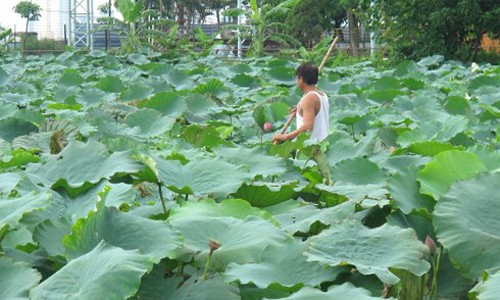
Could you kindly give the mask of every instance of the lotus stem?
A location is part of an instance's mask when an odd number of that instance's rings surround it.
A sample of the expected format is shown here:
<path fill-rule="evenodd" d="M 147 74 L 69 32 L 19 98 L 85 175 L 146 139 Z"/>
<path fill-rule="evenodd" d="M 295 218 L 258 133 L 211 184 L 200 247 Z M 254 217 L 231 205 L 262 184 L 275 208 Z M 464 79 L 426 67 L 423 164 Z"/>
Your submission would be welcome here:
<path fill-rule="evenodd" d="M 161 183 L 159 181 L 157 182 L 159 190 L 159 194 L 163 210 L 164 213 L 167 214 L 167 210 L 164 198 L 163 196 Z"/>
<path fill-rule="evenodd" d="M 207 259 L 205 267 L 203 274 L 203 281 L 206 281 L 207 277 L 207 275 L 210 264 L 211 252 L 207 257 Z"/>
<path fill-rule="evenodd" d="M 431 290 L 431 299 L 438 299 L 437 296 L 437 278 L 439 270 L 441 257 L 443 250 L 442 246 L 441 248 L 440 246 L 439 249 L 437 253 L 437 256 L 435 260 L 432 260 L 433 264 L 433 276 Z"/>

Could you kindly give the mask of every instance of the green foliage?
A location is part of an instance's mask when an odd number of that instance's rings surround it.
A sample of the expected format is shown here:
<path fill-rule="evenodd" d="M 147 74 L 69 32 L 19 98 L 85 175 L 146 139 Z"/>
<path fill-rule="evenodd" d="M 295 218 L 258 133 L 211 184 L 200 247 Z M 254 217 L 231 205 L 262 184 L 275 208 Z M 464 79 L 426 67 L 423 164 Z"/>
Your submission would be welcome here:
<path fill-rule="evenodd" d="M 443 299 L 471 297 L 496 299 L 498 287 L 498 188 L 500 163 L 498 126 L 499 112 L 498 66 L 483 64 L 470 66 L 436 56 L 391 66 L 378 62 L 340 59 L 323 70 L 319 86 L 330 98 L 331 135 L 319 145 L 310 142 L 307 133 L 280 145 L 271 145 L 271 136 L 282 127 L 301 94 L 294 86 L 294 70 L 300 61 L 264 57 L 234 61 L 183 57 L 173 61 L 154 53 L 138 53 L 116 56 L 100 51 L 34 56 L 9 55 L 1 59 L 0 80 L 0 298 L 65 299 L 275 299 L 380 299 L 392 296 L 407 299 L 433 298 Z M 308 53 L 312 57 L 321 56 L 322 47 Z M 261 129 L 265 122 L 273 124 L 270 133 Z"/>
<path fill-rule="evenodd" d="M 28 30 L 29 21 L 39 20 L 38 19 L 41 15 L 41 8 L 38 4 L 34 3 L 31 1 L 20 1 L 14 6 L 13 11 L 21 16 L 21 17 L 26 19 L 26 29 L 25 31 L 27 34 Z"/>
<path fill-rule="evenodd" d="M 448 58 L 459 58 L 463 60 L 474 60 L 480 46 L 483 35 L 487 32 L 493 38 L 498 37 L 500 30 L 499 24 L 496 20 L 500 17 L 500 10 L 494 0 L 455 1 L 451 2 L 416 1 L 412 2 L 406 1 L 390 0 L 378 2 L 374 8 L 375 18 L 380 22 L 376 25 L 379 37 L 382 41 L 387 43 L 392 55 L 398 59 L 417 59 L 434 54 L 441 54 Z"/>

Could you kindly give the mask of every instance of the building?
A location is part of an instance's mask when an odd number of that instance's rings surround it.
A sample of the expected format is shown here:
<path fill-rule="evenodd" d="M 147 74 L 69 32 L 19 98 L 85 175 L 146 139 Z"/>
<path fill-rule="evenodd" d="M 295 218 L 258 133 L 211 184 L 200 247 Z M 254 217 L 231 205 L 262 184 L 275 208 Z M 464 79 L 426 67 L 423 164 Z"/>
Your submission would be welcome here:
<path fill-rule="evenodd" d="M 58 40 L 64 40 L 65 34 L 65 28 L 67 28 L 69 21 L 69 0 L 33 0 L 33 2 L 38 4 L 42 8 L 41 15 L 38 21 L 31 21 L 29 31 L 36 32 L 38 33 L 38 38 L 48 38 Z"/>

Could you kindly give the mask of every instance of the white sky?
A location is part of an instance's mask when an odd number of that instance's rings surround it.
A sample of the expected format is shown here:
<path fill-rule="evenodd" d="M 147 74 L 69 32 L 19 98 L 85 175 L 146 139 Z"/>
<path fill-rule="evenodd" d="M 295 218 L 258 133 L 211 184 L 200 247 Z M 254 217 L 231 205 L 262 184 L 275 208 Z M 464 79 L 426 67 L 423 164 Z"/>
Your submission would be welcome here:
<path fill-rule="evenodd" d="M 26 20 L 21 18 L 18 14 L 14 13 L 13 8 L 17 3 L 22 0 L 0 0 L 0 25 L 5 28 L 10 28 L 14 30 L 14 26 L 16 26 L 16 31 L 24 31 L 26 24 Z M 94 9 L 97 10 L 97 7 L 102 4 L 107 2 L 109 0 L 94 0 Z M 41 13 L 43 14 L 43 10 Z"/>

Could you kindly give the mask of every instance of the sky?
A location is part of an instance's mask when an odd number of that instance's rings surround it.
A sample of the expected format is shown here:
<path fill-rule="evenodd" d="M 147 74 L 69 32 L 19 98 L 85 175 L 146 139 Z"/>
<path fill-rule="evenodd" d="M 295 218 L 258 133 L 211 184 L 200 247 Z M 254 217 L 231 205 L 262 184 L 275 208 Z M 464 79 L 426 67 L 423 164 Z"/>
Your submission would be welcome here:
<path fill-rule="evenodd" d="M 21 18 L 20 16 L 13 11 L 13 7 L 22 0 L 0 0 L 0 25 L 5 28 L 10 28 L 17 31 L 24 31 L 26 24 L 26 20 Z M 94 0 L 94 10 L 100 5 L 107 2 L 109 0 Z M 52 0 L 55 1 L 57 0 Z M 42 13 L 43 15 L 43 10 Z"/>

